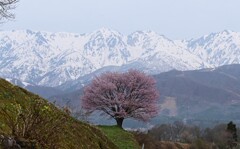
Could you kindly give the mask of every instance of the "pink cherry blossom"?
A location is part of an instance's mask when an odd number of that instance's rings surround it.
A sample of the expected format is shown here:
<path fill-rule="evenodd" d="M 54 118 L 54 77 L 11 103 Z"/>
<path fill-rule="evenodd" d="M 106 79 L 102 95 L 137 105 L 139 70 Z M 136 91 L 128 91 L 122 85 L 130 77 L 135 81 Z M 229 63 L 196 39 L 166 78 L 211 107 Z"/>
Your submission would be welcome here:
<path fill-rule="evenodd" d="M 158 103 L 159 95 L 155 85 L 156 83 L 152 77 L 148 76 L 144 73 L 140 72 L 136 70 L 130 70 L 124 73 L 112 72 L 105 73 L 100 76 L 93 79 L 92 83 L 87 86 L 84 90 L 84 94 L 81 99 L 82 101 L 82 107 L 88 111 L 92 112 L 97 110 L 108 115 L 116 120 L 118 126 L 122 127 L 123 120 L 127 118 L 131 118 L 143 121 L 147 121 L 151 118 L 157 115 L 159 111 Z"/>

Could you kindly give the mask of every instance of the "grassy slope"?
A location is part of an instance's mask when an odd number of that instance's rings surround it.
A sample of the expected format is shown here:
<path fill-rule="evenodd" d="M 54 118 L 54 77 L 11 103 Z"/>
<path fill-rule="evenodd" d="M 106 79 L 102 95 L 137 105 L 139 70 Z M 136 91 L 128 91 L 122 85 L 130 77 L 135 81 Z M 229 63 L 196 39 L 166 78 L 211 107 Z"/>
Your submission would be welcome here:
<path fill-rule="evenodd" d="M 61 142 L 59 142 L 64 149 L 113 149 L 117 148 L 100 130 L 94 127 L 84 123 L 78 121 L 70 117 L 67 117 L 66 121 L 68 122 L 62 125 L 65 125 L 63 126 L 64 130 L 59 134 L 60 139 L 61 137 Z M 20 105 L 25 106 L 26 106 L 30 99 L 38 100 L 42 100 L 44 104 L 48 105 L 51 109 L 51 112 L 53 112 L 57 114 L 64 114 L 63 112 L 59 110 L 51 104 L 50 104 L 45 100 L 36 95 L 33 94 L 19 87 L 15 86 L 4 80 L 0 78 L 0 105 L 3 105 L 9 103 L 15 103 L 16 100 Z M 2 129 L 0 133 L 9 134 L 10 136 L 10 131 L 6 129 L 6 130 Z M 5 122 L 1 119 L 0 118 L 0 123 L 2 124 Z M 47 126 L 51 126 L 51 122 L 50 124 Z M 0 117 L 2 116 L 4 115 L 0 115 Z"/>
<path fill-rule="evenodd" d="M 99 126 L 100 129 L 104 132 L 105 132 L 105 133 L 109 139 L 111 139 L 113 143 L 117 145 L 119 148 L 120 149 L 140 149 L 140 147 L 136 141 L 133 134 L 131 134 L 131 133 L 119 128 L 120 127 L 114 126 Z"/>

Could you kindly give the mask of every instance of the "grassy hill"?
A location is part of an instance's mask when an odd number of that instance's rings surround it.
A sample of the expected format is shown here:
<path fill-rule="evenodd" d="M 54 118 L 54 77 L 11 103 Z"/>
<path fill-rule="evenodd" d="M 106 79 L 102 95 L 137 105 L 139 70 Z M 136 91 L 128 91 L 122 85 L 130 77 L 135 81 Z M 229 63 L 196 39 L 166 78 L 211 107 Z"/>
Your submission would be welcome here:
<path fill-rule="evenodd" d="M 44 99 L 25 90 L 19 87 L 15 86 L 4 80 L 0 78 L 0 134 L 6 136 L 10 136 L 14 137 L 19 140 L 21 139 L 33 142 L 40 148 L 62 149 L 60 148 L 69 149 L 117 149 L 118 147 L 102 133 L 102 131 L 95 127 L 78 121 L 68 115 L 67 113 L 60 110 L 53 105 L 49 103 Z"/>
<path fill-rule="evenodd" d="M 119 149 L 140 149 L 140 147 L 133 134 L 120 128 L 116 126 L 99 126 L 99 127 L 107 136 L 111 141 L 119 147 Z"/>

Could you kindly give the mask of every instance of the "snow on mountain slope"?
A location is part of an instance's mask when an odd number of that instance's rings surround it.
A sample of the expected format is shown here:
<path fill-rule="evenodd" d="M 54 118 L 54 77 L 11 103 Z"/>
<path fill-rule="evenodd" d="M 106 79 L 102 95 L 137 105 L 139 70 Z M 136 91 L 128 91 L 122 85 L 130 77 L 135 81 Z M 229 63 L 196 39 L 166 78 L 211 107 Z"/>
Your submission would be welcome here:
<path fill-rule="evenodd" d="M 33 82 L 37 84 L 43 80 L 46 74 L 58 69 L 58 67 L 63 67 L 65 63 L 61 63 L 62 57 L 68 54 L 68 49 L 65 48 L 71 48 L 64 45 L 68 45 L 71 46 L 71 42 L 73 41 L 74 35 L 69 35 L 68 40 L 65 40 L 65 44 L 60 41 L 56 42 L 60 44 L 54 44 L 54 39 L 52 39 L 55 35 L 50 33 L 42 32 L 34 32 L 27 30 L 28 31 L 23 31 L 1 32 L 1 38 L 0 42 L 1 50 L 0 62 L 1 76 L 5 77 L 16 78 L 25 81 L 29 82 Z M 62 38 L 66 38 L 63 35 Z M 72 51 L 75 49 L 71 49 Z"/>
<path fill-rule="evenodd" d="M 225 30 L 225 31 L 217 33 L 213 33 L 209 35 L 206 35 L 198 39 L 188 41 L 187 48 L 192 53 L 197 56 L 204 61 L 216 67 L 228 64 L 239 64 L 240 60 L 240 33 L 235 32 L 227 30 Z"/>
<path fill-rule="evenodd" d="M 15 78 L 29 82 L 33 82 L 39 85 L 56 86 L 68 80 L 73 80 L 79 77 L 102 67 L 110 65 L 123 65 L 127 60 L 128 52 L 124 46 L 124 44 L 121 40 L 121 36 L 115 33 L 110 32 L 110 30 L 102 29 L 96 32 L 83 36 L 77 34 L 63 33 L 55 33 L 26 31 L 20 31 L 0 32 L 0 45 L 1 49 L 0 54 L 0 76 L 4 77 Z"/>
<path fill-rule="evenodd" d="M 123 40 L 123 35 L 115 31 L 112 31 L 108 29 L 104 28 L 94 32 L 89 35 L 90 36 L 89 41 L 85 43 L 82 54 L 88 58 L 86 59 L 92 60 L 93 65 L 97 68 L 99 68 L 110 65 L 114 65 L 119 66 L 126 63 L 128 60 L 129 56 L 130 56 L 125 43 Z"/>
<path fill-rule="evenodd" d="M 134 56 L 137 56 L 134 58 L 139 60 L 139 59 L 143 61 L 146 68 L 156 69 L 155 72 L 157 73 L 165 71 L 172 69 L 186 70 L 193 69 L 202 68 L 208 66 L 208 64 L 205 64 L 201 59 L 194 55 L 184 48 L 176 44 L 171 40 L 163 36 L 161 36 L 151 31 L 146 32 L 140 31 L 141 32 L 136 32 L 128 36 L 128 41 L 130 53 Z"/>
<path fill-rule="evenodd" d="M 123 67 L 123 69 L 135 67 L 148 73 L 159 73 L 173 69 L 184 70 L 205 68 L 227 64 L 240 63 L 240 37 L 239 33 L 229 31 L 225 31 L 218 33 L 211 34 L 195 40 L 185 41 L 174 41 L 151 31 L 138 31 L 126 36 L 116 31 L 105 28 L 102 28 L 91 33 L 85 34 L 62 33 L 40 32 L 27 30 L 5 31 L 0 31 L 0 76 L 6 78 L 16 78 L 22 81 L 28 82 L 39 85 L 50 86 L 58 86 L 68 81 L 74 80 L 104 67 L 114 66 Z"/>

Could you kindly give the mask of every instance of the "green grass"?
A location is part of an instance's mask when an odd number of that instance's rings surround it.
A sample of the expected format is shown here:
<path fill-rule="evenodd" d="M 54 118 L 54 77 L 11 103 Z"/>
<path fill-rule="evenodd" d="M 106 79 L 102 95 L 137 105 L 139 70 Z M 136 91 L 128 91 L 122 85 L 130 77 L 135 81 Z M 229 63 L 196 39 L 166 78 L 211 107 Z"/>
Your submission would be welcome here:
<path fill-rule="evenodd" d="M 133 134 L 120 128 L 116 126 L 99 126 L 99 127 L 107 136 L 113 143 L 119 147 L 119 149 L 140 149 L 140 147 L 135 139 Z"/>

